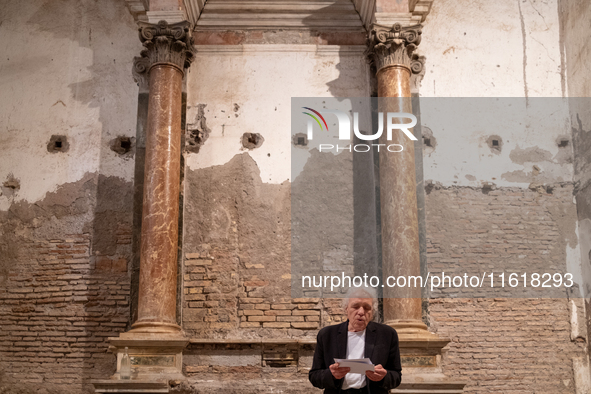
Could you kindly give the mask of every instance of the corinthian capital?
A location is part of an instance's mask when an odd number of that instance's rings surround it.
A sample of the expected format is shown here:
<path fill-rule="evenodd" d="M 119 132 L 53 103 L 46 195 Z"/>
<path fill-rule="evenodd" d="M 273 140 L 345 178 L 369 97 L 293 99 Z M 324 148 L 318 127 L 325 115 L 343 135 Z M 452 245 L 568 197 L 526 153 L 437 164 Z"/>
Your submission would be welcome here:
<path fill-rule="evenodd" d="M 182 71 L 189 67 L 194 58 L 195 51 L 193 45 L 194 40 L 191 34 L 190 23 L 186 21 L 172 24 L 162 20 L 157 24 L 152 24 L 145 22 L 138 22 L 140 39 L 146 49 L 141 52 L 141 57 L 147 59 L 147 70 L 156 64 L 170 64 L 177 67 Z"/>
<path fill-rule="evenodd" d="M 418 61 L 418 57 L 414 52 L 421 40 L 421 25 L 417 25 L 405 27 L 398 23 L 390 27 L 374 24 L 368 36 L 368 47 L 366 54 L 371 62 L 375 63 L 378 72 L 385 67 L 393 65 L 402 65 L 407 67 L 415 73 L 421 72 L 422 64 Z"/>

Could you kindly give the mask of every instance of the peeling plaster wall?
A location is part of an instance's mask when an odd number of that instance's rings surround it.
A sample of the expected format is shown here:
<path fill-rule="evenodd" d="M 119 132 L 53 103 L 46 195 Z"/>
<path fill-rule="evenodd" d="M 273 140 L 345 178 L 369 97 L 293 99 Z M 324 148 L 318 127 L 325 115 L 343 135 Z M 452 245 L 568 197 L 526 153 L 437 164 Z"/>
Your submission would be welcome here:
<path fill-rule="evenodd" d="M 421 95 L 429 97 L 560 97 L 565 95 L 563 82 L 565 70 L 561 63 L 558 9 L 556 0 L 533 1 L 507 0 L 494 1 L 480 0 L 464 1 L 436 0 L 424 25 L 423 34 L 424 38 L 419 48 L 419 53 L 426 55 L 426 73 L 421 85 Z"/>
<path fill-rule="evenodd" d="M 130 280 L 128 269 L 131 253 L 133 175 L 135 146 L 126 152 L 110 144 L 118 137 L 129 137 L 134 143 L 137 106 L 137 88 L 131 76 L 131 60 L 141 47 L 134 22 L 122 1 L 35 1 L 26 2 L 5 2 L 0 9 L 0 239 L 0 391 L 4 393 L 73 393 L 94 392 L 90 379 L 107 377 L 114 372 L 115 359 L 107 350 L 107 338 L 125 330 L 129 324 Z M 61 141 L 61 147 L 52 152 L 55 141 Z"/>
<path fill-rule="evenodd" d="M 141 49 L 133 22 L 122 3 L 61 0 L 5 5 L 0 13 L 0 81 L 0 150 L 0 229 L 3 235 L 0 245 L 0 384 L 6 383 L 15 392 L 42 388 L 49 392 L 89 391 L 88 379 L 107 377 L 114 369 L 113 356 L 105 354 L 106 338 L 128 328 L 129 318 L 133 154 L 119 155 L 109 148 L 116 136 L 134 137 L 138 91 L 131 78 L 131 59 Z M 198 45 L 197 59 L 187 75 L 187 143 L 185 151 L 182 294 L 182 323 L 190 336 L 205 338 L 312 338 L 319 327 L 341 321 L 341 310 L 338 301 L 290 298 L 290 100 L 292 96 L 350 97 L 370 95 L 370 84 L 362 46 L 246 45 Z M 503 243 L 523 235 L 514 216 L 501 207 L 511 202 L 515 211 L 526 215 L 541 205 L 547 217 L 527 225 L 553 238 L 551 257 L 561 266 L 580 268 L 580 259 L 590 247 L 591 219 L 584 189 L 578 190 L 576 205 L 570 198 L 573 176 L 587 186 L 589 116 L 564 112 L 553 125 L 541 129 L 533 97 L 588 94 L 588 27 L 583 26 L 589 12 L 583 1 L 463 1 L 437 0 L 427 21 L 419 52 L 428 58 L 420 92 L 423 97 L 528 97 L 527 105 L 514 120 L 520 128 L 475 130 L 459 139 L 452 122 L 446 129 L 425 115 L 425 132 L 438 143 L 425 151 L 425 179 L 433 181 L 426 203 L 431 258 L 443 264 L 480 254 L 485 261 L 490 253 L 507 263 L 515 255 L 530 257 L 514 243 L 499 253 L 483 243 L 482 231 L 498 234 Z M 493 345 L 510 330 L 506 352 L 495 356 L 496 366 L 515 365 L 523 370 L 500 371 L 498 390 L 511 389 L 512 379 L 536 379 L 540 393 L 547 388 L 548 372 L 537 368 L 536 357 L 545 349 L 534 337 L 558 326 L 560 336 L 551 336 L 561 364 L 551 391 L 580 392 L 586 363 L 577 319 L 568 332 L 567 301 L 511 301 L 497 311 L 494 304 L 468 309 L 461 299 L 432 303 L 431 327 L 453 336 L 446 366 L 451 375 L 473 379 L 467 392 L 487 392 L 490 375 L 469 372 L 481 368 L 482 331 L 486 331 Z M 292 390 L 313 392 L 302 373 L 311 352 L 280 372 L 261 363 L 262 346 L 246 344 L 245 358 L 230 347 L 207 345 L 188 348 L 185 370 L 195 391 L 208 391 L 203 379 L 209 380 L 211 392 L 219 391 L 219 380 L 245 379 L 246 392 L 263 391 L 264 375 L 281 389 L 290 381 Z M 67 135 L 68 152 L 49 153 L 47 147 L 52 135 Z M 502 141 L 502 152 L 493 153 L 487 143 L 495 135 Z M 285 42 L 302 42 L 297 33 L 281 32 Z M 573 136 L 567 148 L 557 147 L 557 138 Z M 523 331 L 533 320 L 550 326 Z M 245 132 L 263 137 L 245 145 Z M 521 357 L 522 346 L 532 350 L 531 357 Z M 481 189 L 484 183 L 494 183 L 498 190 Z M 562 361 L 572 359 L 576 368 L 572 370 Z M 579 214 L 579 227 L 574 223 L 575 207 Z"/>
<path fill-rule="evenodd" d="M 254 159 L 261 172 L 261 180 L 266 183 L 281 183 L 291 178 L 291 138 L 290 113 L 291 97 L 361 97 L 369 95 L 369 81 L 366 63 L 362 55 L 364 46 L 267 45 L 219 46 L 197 46 L 196 67 L 191 68 L 188 75 L 187 121 L 189 131 L 205 120 L 209 131 L 207 141 L 197 154 L 188 154 L 187 165 L 190 170 L 228 163 L 236 155 L 246 151 Z M 266 139 L 260 148 L 249 150 L 243 147 L 241 142 L 243 133 L 259 133 Z"/>
<path fill-rule="evenodd" d="M 423 125 L 436 140 L 437 146 L 425 150 L 424 163 L 425 179 L 435 185 L 427 199 L 428 222 L 427 235 L 429 241 L 457 247 L 462 243 L 452 240 L 453 234 L 465 232 L 463 239 L 471 239 L 470 226 L 481 214 L 499 208 L 499 212 L 476 227 L 474 232 L 483 231 L 491 223 L 498 225 L 497 235 L 509 230 L 518 239 L 527 238 L 528 234 L 520 234 L 521 228 L 532 224 L 532 220 L 522 220 L 518 214 L 503 222 L 500 217 L 523 203 L 511 200 L 516 196 L 537 191 L 535 203 L 548 198 L 553 225 L 558 227 L 557 238 L 551 243 L 554 256 L 543 257 L 543 267 L 565 269 L 579 277 L 579 286 L 588 295 L 591 282 L 591 267 L 588 254 L 591 243 L 588 208 L 589 154 L 589 101 L 572 99 L 561 102 L 560 97 L 589 97 L 589 64 L 590 2 L 576 0 L 524 1 L 518 0 L 457 2 L 445 0 L 434 3 L 423 30 L 424 38 L 418 51 L 426 57 L 426 72 L 421 84 L 421 97 L 522 97 L 519 109 L 500 127 L 494 115 L 498 108 L 491 102 L 490 117 L 477 126 L 462 119 L 448 119 L 444 123 L 422 110 Z M 460 338 L 467 331 L 463 326 L 470 318 L 461 316 L 469 308 L 456 303 L 447 316 L 441 306 L 453 300 L 430 300 L 431 327 L 449 331 L 453 338 L 444 369 L 450 376 L 463 375 L 475 381 L 467 387 L 469 392 L 496 390 L 496 379 L 490 382 L 479 381 L 478 372 L 470 368 L 459 342 L 470 348 L 470 338 Z M 582 329 L 578 318 L 570 322 L 571 331 L 579 334 L 561 339 L 570 350 L 562 355 L 567 362 L 564 371 L 563 386 L 553 391 L 581 393 L 588 391 L 589 378 L 588 357 L 589 303 L 586 304 L 587 329 Z M 502 314 L 516 324 L 533 323 L 546 308 L 558 312 L 565 307 L 562 299 L 558 308 L 545 299 L 539 305 L 525 299 L 520 307 L 512 306 Z M 458 263 L 463 267 L 473 261 L 483 264 L 511 249 L 496 249 L 492 256 L 478 260 L 477 240 L 469 247 L 454 254 L 459 260 L 439 255 L 440 250 L 430 247 L 429 264 L 442 262 L 445 267 Z M 461 229 L 450 229 L 448 221 L 443 232 L 433 228 L 438 218 L 458 208 L 464 213 L 476 206 L 481 207 L 466 217 Z M 494 354 L 473 357 L 486 360 L 489 372 L 501 378 L 505 372 L 491 365 L 500 357 L 504 366 L 511 365 L 513 359 L 502 353 L 503 342 L 493 339 Z M 535 253 L 524 252 L 529 244 L 520 246 L 519 255 L 503 259 L 513 266 L 521 266 L 526 262 L 535 262 Z M 584 310 L 583 301 L 577 291 L 571 301 L 575 309 Z M 530 215 L 534 209 L 533 204 L 526 202 L 519 212 Z M 500 149 L 493 150 L 489 145 L 491 137 L 500 141 Z M 493 307 L 478 314 L 480 321 L 486 321 L 486 315 L 494 311 Z M 535 311 L 520 319 L 521 307 Z M 464 196 L 456 203 L 447 197 L 456 193 Z M 553 330 L 566 323 L 563 317 L 556 319 Z M 496 335 L 492 320 L 486 335 Z M 525 360 L 520 360 L 519 369 L 531 368 Z M 504 321 L 498 325 L 506 331 L 512 322 Z M 556 108 L 552 124 L 543 124 Z M 521 328 L 514 328 L 510 335 L 521 336 Z M 467 102 L 466 113 L 473 113 L 474 106 Z M 496 243 L 495 237 L 491 234 L 482 239 Z M 471 189 L 482 190 L 483 196 L 476 196 Z M 557 342 L 555 354 L 565 347 Z M 545 226 L 536 226 L 534 231 L 544 231 Z M 511 101 L 500 99 L 498 107 Z M 474 345 L 487 351 L 485 343 Z M 479 333 L 473 340 L 483 340 Z M 549 102 L 546 111 L 542 100 Z M 528 384 L 528 391 L 536 386 Z"/>
<path fill-rule="evenodd" d="M 565 67 L 560 48 L 561 40 L 557 1 L 520 1 L 516 0 L 459 2 L 443 0 L 434 3 L 423 30 L 424 39 L 419 48 L 419 53 L 426 55 L 426 71 L 419 90 L 422 97 L 520 97 L 525 99 L 503 99 L 499 102 L 487 101 L 490 119 L 479 118 L 474 124 L 463 122 L 462 117 L 446 118 L 439 113 L 430 118 L 427 106 L 420 106 L 428 111 L 422 115 L 424 125 L 430 128 L 438 143 L 437 147 L 424 158 L 425 179 L 440 182 L 445 186 L 464 186 L 479 187 L 486 182 L 509 187 L 526 187 L 532 183 L 572 182 L 572 145 L 567 102 L 538 99 L 545 97 L 565 97 Z M 501 137 L 502 150 L 498 153 L 489 148 L 487 141 L 491 136 Z M 558 147 L 557 140 L 562 137 L 568 140 L 567 147 Z M 467 102 L 465 114 L 472 114 L 476 107 Z M 500 123 L 494 114 L 509 118 Z M 504 106 L 512 103 L 513 109 Z"/>
<path fill-rule="evenodd" d="M 61 0 L 57 2 L 39 1 L 5 3 L 0 10 L 0 106 L 2 113 L 0 124 L 0 181 L 4 182 L 10 174 L 20 182 L 20 189 L 12 195 L 0 194 L 0 210 L 7 210 L 11 202 L 23 200 L 33 203 L 43 198 L 46 193 L 55 190 L 58 185 L 79 180 L 88 172 L 99 172 L 108 176 L 117 176 L 128 181 L 133 177 L 133 161 L 119 159 L 118 155 L 109 149 L 109 141 L 121 135 L 135 137 L 135 114 L 137 110 L 137 90 L 130 73 L 133 54 L 139 52 L 141 45 L 137 39 L 133 19 L 122 5 L 115 1 L 98 2 Z M 52 135 L 64 135 L 68 138 L 69 150 L 64 153 L 51 153 L 46 149 Z"/>
<path fill-rule="evenodd" d="M 187 77 L 187 141 L 185 159 L 183 234 L 183 289 L 182 324 L 188 335 L 194 338 L 239 338 L 253 343 L 216 346 L 190 346 L 186 352 L 187 392 L 217 392 L 221 390 L 249 393 L 277 390 L 284 392 L 319 392 L 311 387 L 302 368 L 310 368 L 313 348 L 309 346 L 270 344 L 261 346 L 254 344 L 261 339 L 314 338 L 320 327 L 342 321 L 341 300 L 322 300 L 318 298 L 292 298 L 290 290 L 291 196 L 291 97 L 369 96 L 368 66 L 362 56 L 363 47 L 299 45 L 246 45 L 241 46 L 198 46 L 197 58 Z M 295 358 L 282 369 L 264 360 L 282 353 Z M 260 134 L 263 143 L 243 144 L 245 133 Z"/>
<path fill-rule="evenodd" d="M 367 65 L 362 57 L 363 47 L 299 45 L 246 45 L 242 46 L 198 46 L 196 65 L 189 73 L 187 94 L 188 144 L 186 152 L 184 234 L 183 249 L 185 260 L 183 323 L 186 330 L 199 336 L 229 335 L 234 336 L 297 336 L 334 321 L 333 310 L 314 299 L 299 302 L 290 298 L 290 244 L 291 142 L 291 97 L 369 96 L 369 85 Z M 260 134 L 263 143 L 244 146 L 244 133 Z M 199 149 L 189 139 L 198 137 Z M 274 332 L 273 328 L 287 330 Z M 337 320 L 341 312 L 336 310 Z"/>
<path fill-rule="evenodd" d="M 581 265 L 586 272 L 591 272 L 591 107 L 588 99 L 577 99 L 577 97 L 591 97 L 591 47 L 589 40 L 591 33 L 591 2 L 580 0 L 560 0 L 559 8 L 562 30 L 562 46 L 563 54 L 567 67 L 567 87 L 569 96 L 573 98 L 570 103 L 570 119 L 573 138 L 574 160 L 574 177 L 576 184 L 575 196 L 577 204 L 578 228 L 578 235 L 580 243 L 580 253 Z M 590 377 L 588 371 L 589 358 L 585 358 L 576 362 L 573 359 L 573 368 L 577 369 L 588 391 Z M 591 300 L 587 297 L 585 307 L 587 332 L 591 332 Z M 591 343 L 588 342 L 588 354 L 591 353 Z"/>
<path fill-rule="evenodd" d="M 422 126 L 428 129 L 437 142 L 437 146 L 424 153 L 424 179 L 438 182 L 445 186 L 458 186 L 481 187 L 486 183 L 500 187 L 528 187 L 532 185 L 572 182 L 573 172 L 572 140 L 568 118 L 568 101 L 560 98 L 538 98 L 526 100 L 514 98 L 491 99 L 449 98 L 426 98 L 421 101 Z M 492 140 L 497 141 L 498 146 L 492 146 Z"/>

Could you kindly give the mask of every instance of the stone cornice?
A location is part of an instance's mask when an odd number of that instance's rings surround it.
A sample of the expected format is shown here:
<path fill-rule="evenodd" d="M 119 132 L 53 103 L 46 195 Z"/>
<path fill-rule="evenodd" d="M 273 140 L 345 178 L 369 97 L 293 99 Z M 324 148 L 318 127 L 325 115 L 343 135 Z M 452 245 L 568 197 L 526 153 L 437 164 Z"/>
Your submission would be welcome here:
<path fill-rule="evenodd" d="M 418 74 L 422 69 L 423 64 L 414 52 L 421 41 L 422 25 L 417 25 L 405 27 L 398 23 L 390 27 L 374 24 L 368 36 L 368 47 L 366 54 L 371 62 L 376 65 L 376 71 L 378 72 L 385 67 L 393 65 L 401 65 L 406 67 L 411 71 Z"/>
<path fill-rule="evenodd" d="M 420 17 L 420 22 L 424 22 L 431 9 L 432 3 L 433 5 L 434 0 L 410 0 L 410 9 L 414 17 Z"/>
<path fill-rule="evenodd" d="M 252 0 L 248 1 L 232 0 L 207 0 L 196 24 L 195 30 L 254 30 L 277 29 L 304 30 L 320 30 L 327 31 L 334 30 L 365 31 L 364 27 L 356 8 L 351 0 L 294 0 L 290 1 L 272 0 Z M 199 4 L 193 4 L 190 10 L 199 10 Z M 199 0 L 189 0 L 194 3 Z"/>
<path fill-rule="evenodd" d="M 138 22 L 139 30 L 139 36 L 145 48 L 141 53 L 141 57 L 148 61 L 134 62 L 134 71 L 140 71 L 142 67 L 146 67 L 148 71 L 152 67 L 157 64 L 167 64 L 176 66 L 182 73 L 184 69 L 189 67 L 195 56 L 195 50 L 193 46 L 193 38 L 191 33 L 190 22 L 186 21 L 172 24 L 169 24 L 165 21 L 161 21 L 157 24 L 152 24 L 144 22 Z M 135 70 L 136 63 L 140 69 Z"/>
<path fill-rule="evenodd" d="M 369 31 L 372 23 L 378 23 L 386 25 L 391 25 L 395 22 L 399 22 L 405 26 L 424 22 L 429 13 L 434 0 L 411 0 L 409 6 L 409 12 L 405 14 L 382 13 L 376 14 L 376 0 L 352 0 L 352 1 L 364 27 Z M 129 11 L 136 21 L 151 21 L 155 18 L 165 19 L 169 22 L 176 21 L 176 15 L 171 21 L 161 15 L 152 15 L 150 19 L 146 12 L 153 14 L 157 14 L 157 12 L 148 11 L 147 0 L 126 0 Z M 183 0 L 184 6 L 184 14 L 191 24 L 195 26 L 200 18 L 207 0 Z M 277 21 L 277 25 L 282 26 L 281 22 Z M 228 30 L 233 26 L 227 25 Z"/>
<path fill-rule="evenodd" d="M 185 7 L 185 11 L 187 15 L 187 18 L 194 27 L 200 17 L 204 7 L 207 0 L 183 0 Z"/>
<path fill-rule="evenodd" d="M 132 16 L 133 16 L 135 21 L 145 21 L 148 19 L 146 15 L 147 5 L 147 1 L 143 0 L 125 0 L 129 11 Z"/>

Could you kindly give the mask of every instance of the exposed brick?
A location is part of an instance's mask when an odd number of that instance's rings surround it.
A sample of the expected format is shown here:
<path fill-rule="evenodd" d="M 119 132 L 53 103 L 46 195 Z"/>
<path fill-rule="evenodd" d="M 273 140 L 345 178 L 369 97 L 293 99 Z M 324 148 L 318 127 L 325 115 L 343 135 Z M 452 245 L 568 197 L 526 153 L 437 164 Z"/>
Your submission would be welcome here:
<path fill-rule="evenodd" d="M 280 322 L 266 322 L 262 324 L 264 328 L 290 328 L 290 323 Z"/>
<path fill-rule="evenodd" d="M 248 321 L 251 322 L 272 322 L 276 320 L 276 317 L 274 316 L 248 316 Z"/>
<path fill-rule="evenodd" d="M 293 328 L 302 329 L 317 329 L 319 325 L 315 322 L 292 322 L 291 325 Z"/>
<path fill-rule="evenodd" d="M 262 315 L 264 314 L 262 310 L 242 310 L 243 314 L 247 316 L 256 315 Z"/>

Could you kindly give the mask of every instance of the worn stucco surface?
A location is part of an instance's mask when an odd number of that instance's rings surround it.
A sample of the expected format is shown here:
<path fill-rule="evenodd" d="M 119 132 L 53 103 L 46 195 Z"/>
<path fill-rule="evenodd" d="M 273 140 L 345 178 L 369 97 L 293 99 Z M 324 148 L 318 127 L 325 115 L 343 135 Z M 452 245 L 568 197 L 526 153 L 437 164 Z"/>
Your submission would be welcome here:
<path fill-rule="evenodd" d="M 576 184 L 575 196 L 577 204 L 579 247 L 581 261 L 584 272 L 591 277 L 591 107 L 588 103 L 588 98 L 577 97 L 591 97 L 591 47 L 588 38 L 591 34 L 591 26 L 589 22 L 591 15 L 591 5 L 588 1 L 576 0 L 560 0 L 559 5 L 563 58 L 567 65 L 567 88 L 569 96 L 573 97 L 570 101 L 570 116 L 573 139 L 575 180 Z M 591 382 L 588 374 L 579 371 L 585 371 L 590 363 L 588 359 L 573 361 L 573 368 L 578 368 L 579 374 L 582 378 L 587 390 L 591 389 Z M 591 331 L 591 304 L 588 297 L 585 304 L 587 312 L 586 320 L 587 331 Z M 588 341 L 588 350 L 591 351 L 591 345 Z"/>
<path fill-rule="evenodd" d="M 434 3 L 423 30 L 424 39 L 419 48 L 419 53 L 426 55 L 426 70 L 419 93 L 423 97 L 473 97 L 522 98 L 487 102 L 486 114 L 478 115 L 484 108 L 478 108 L 478 101 L 455 110 L 454 117 L 443 121 L 441 116 L 423 116 L 424 125 L 430 128 L 439 145 L 425 157 L 425 179 L 433 179 L 447 186 L 480 186 L 486 182 L 509 187 L 526 187 L 531 183 L 547 183 L 572 181 L 572 144 L 568 119 L 568 104 L 555 100 L 532 99 L 547 97 L 561 98 L 566 96 L 566 66 L 561 55 L 561 38 L 557 1 L 519 1 L 515 0 L 458 2 L 443 0 Z M 493 135 L 499 137 L 502 150 L 492 150 L 486 142 Z M 567 139 L 567 146 L 559 147 L 557 141 L 561 138 Z M 465 121 L 477 117 L 477 122 Z M 427 109 L 429 101 L 421 107 Z"/>
<path fill-rule="evenodd" d="M 4 182 L 10 174 L 20 181 L 20 189 L 12 195 L 0 194 L 0 210 L 7 210 L 12 201 L 37 201 L 61 184 L 80 180 L 86 172 L 100 172 L 105 175 L 131 180 L 133 173 L 133 161 L 118 158 L 117 154 L 109 149 L 109 140 L 121 135 L 134 136 L 137 101 L 137 89 L 130 74 L 132 57 L 141 47 L 136 35 L 134 22 L 122 3 L 114 1 L 97 2 L 60 0 L 56 1 L 7 2 L 0 8 L 0 87 L 0 107 L 2 114 L 0 121 L 0 181 Z M 64 153 L 48 153 L 47 145 L 52 135 L 66 135 L 70 148 Z"/>
<path fill-rule="evenodd" d="M 226 163 L 235 155 L 246 152 L 254 159 L 261 172 L 261 180 L 266 183 L 281 183 L 291 178 L 291 97 L 356 97 L 369 95 L 369 81 L 362 46 L 269 45 L 219 46 L 197 46 L 196 66 L 188 73 L 187 118 L 189 130 L 197 124 L 201 125 L 205 116 L 207 126 L 210 130 L 207 141 L 197 155 L 188 155 L 187 164 L 190 169 L 202 168 Z M 265 139 L 260 148 L 248 150 L 242 146 L 241 140 L 244 133 L 260 133 Z M 201 107 L 204 115 L 199 115 Z"/>
<path fill-rule="evenodd" d="M 141 49 L 133 19 L 121 1 L 60 1 L 5 2 L 0 9 L 0 261 L 0 391 L 4 393 L 77 393 L 94 391 L 89 379 L 107 377 L 114 371 L 114 357 L 107 352 L 106 338 L 125 330 L 129 323 L 130 280 L 127 269 L 131 254 L 133 172 L 135 145 L 125 152 L 111 150 L 110 142 L 118 136 L 134 137 L 137 108 L 137 88 L 130 73 L 132 57 Z"/>

